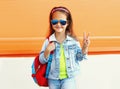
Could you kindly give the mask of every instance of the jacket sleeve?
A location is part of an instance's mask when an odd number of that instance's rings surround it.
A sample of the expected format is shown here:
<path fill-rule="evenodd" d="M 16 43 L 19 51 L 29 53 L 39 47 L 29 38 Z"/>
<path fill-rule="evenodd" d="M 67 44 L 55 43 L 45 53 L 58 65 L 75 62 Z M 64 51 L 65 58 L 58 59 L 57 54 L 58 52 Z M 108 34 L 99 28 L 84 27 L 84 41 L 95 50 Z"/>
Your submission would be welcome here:
<path fill-rule="evenodd" d="M 77 51 L 76 58 L 77 60 L 82 61 L 83 59 L 87 59 L 87 54 L 82 54 L 82 49 L 80 45 L 79 41 L 76 42 L 77 47 Z"/>
<path fill-rule="evenodd" d="M 47 63 L 48 61 L 48 57 L 47 60 L 44 56 L 44 52 L 49 42 L 48 43 L 48 39 L 46 39 L 43 44 L 42 47 L 42 48 L 39 55 L 39 61 L 43 64 Z"/>

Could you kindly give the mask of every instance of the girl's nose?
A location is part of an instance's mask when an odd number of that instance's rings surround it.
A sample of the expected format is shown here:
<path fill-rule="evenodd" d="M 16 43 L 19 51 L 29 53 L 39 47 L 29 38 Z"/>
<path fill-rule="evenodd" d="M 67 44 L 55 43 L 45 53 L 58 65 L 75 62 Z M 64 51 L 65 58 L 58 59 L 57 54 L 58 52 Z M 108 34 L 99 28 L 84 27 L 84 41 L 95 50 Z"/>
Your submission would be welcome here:
<path fill-rule="evenodd" d="M 61 26 L 61 23 L 59 22 L 56 24 L 59 26 Z"/>

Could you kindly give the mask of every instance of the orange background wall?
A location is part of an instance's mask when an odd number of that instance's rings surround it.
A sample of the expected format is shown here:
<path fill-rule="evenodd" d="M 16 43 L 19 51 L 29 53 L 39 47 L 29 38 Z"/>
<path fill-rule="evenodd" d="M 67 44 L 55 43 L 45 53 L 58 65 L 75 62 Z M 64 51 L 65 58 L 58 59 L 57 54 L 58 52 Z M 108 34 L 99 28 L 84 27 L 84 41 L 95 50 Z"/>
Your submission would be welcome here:
<path fill-rule="evenodd" d="M 90 32 L 90 34 L 91 44 L 89 49 L 89 53 L 99 53 L 99 52 L 103 53 L 107 52 L 110 53 L 117 52 L 115 53 L 120 53 L 120 0 L 0 0 L 0 56 L 21 55 L 35 55 L 39 53 L 40 51 L 41 46 L 46 35 L 48 28 L 48 19 L 50 10 L 55 6 L 66 6 L 71 11 L 73 19 L 74 25 L 74 29 L 77 35 L 81 39 L 80 42 L 82 41 L 83 32 Z"/>

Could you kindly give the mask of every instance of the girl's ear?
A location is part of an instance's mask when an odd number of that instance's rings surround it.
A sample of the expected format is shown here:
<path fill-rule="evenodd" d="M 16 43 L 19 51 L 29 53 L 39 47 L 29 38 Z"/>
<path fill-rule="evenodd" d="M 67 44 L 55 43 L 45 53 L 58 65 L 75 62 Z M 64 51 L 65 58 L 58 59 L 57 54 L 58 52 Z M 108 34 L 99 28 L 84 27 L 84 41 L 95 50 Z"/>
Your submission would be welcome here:
<path fill-rule="evenodd" d="M 65 27 L 68 27 L 69 23 L 65 24 L 68 26 Z"/>
<path fill-rule="evenodd" d="M 67 27 L 69 25 L 69 21 L 67 21 Z"/>

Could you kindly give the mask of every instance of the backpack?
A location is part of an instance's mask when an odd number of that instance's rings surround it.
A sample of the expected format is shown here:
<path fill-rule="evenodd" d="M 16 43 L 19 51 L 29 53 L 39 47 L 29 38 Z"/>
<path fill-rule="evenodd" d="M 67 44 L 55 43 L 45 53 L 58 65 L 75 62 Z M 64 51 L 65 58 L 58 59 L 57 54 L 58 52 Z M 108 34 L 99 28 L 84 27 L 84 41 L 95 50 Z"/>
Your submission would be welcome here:
<path fill-rule="evenodd" d="M 51 65 L 52 59 L 52 57 L 53 51 L 52 51 L 49 56 L 48 63 L 44 64 L 40 63 L 39 59 L 39 55 L 36 56 L 33 62 L 32 67 L 32 77 L 35 83 L 40 86 L 44 87 L 48 87 L 48 77 Z"/>

